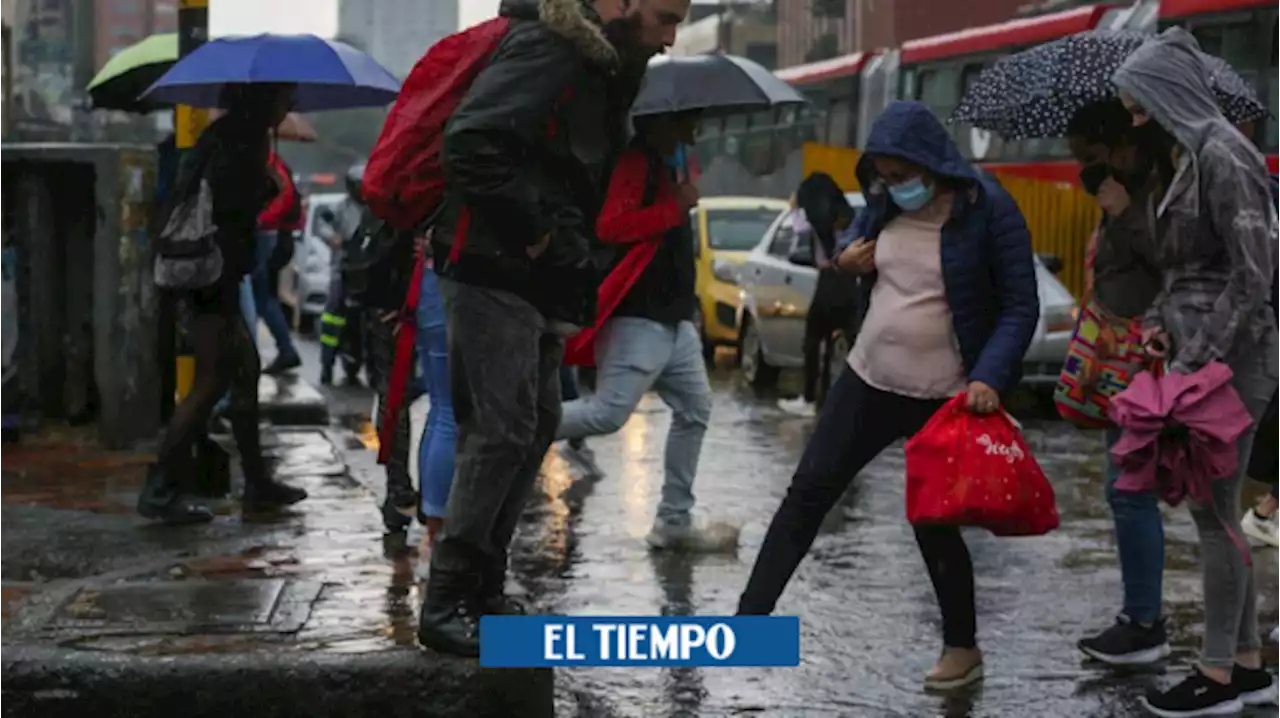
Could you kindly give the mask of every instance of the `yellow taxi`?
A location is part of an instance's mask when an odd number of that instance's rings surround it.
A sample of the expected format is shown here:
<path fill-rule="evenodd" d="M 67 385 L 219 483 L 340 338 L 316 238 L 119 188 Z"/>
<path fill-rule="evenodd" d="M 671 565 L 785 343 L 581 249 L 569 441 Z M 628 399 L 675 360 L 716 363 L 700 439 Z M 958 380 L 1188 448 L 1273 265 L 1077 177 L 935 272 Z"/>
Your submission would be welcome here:
<path fill-rule="evenodd" d="M 693 231 L 696 272 L 695 292 L 698 299 L 694 322 L 700 333 L 705 355 L 712 357 L 717 346 L 738 346 L 737 314 L 740 301 L 739 272 L 750 251 L 756 247 L 779 215 L 791 208 L 787 201 L 773 198 L 742 196 L 714 196 L 701 198 L 697 206 L 689 212 Z"/>

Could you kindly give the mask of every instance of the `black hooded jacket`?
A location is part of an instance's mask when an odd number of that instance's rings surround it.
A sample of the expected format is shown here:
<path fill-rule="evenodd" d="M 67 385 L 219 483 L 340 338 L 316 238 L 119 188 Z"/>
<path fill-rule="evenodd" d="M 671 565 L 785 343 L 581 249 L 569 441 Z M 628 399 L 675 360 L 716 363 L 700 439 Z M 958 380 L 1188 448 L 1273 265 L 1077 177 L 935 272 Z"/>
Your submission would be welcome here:
<path fill-rule="evenodd" d="M 568 292 L 594 296 L 597 274 L 590 261 L 594 223 L 601 206 L 611 164 L 626 142 L 626 116 L 640 82 L 622 71 L 618 53 L 605 36 L 596 13 L 580 0 L 504 0 L 499 13 L 511 20 L 507 33 L 449 121 L 441 154 L 447 183 L 446 204 L 433 236 L 438 272 L 462 282 L 516 292 L 541 308 Z M 551 245 L 538 260 L 530 260 L 525 250 L 550 233 Z"/>

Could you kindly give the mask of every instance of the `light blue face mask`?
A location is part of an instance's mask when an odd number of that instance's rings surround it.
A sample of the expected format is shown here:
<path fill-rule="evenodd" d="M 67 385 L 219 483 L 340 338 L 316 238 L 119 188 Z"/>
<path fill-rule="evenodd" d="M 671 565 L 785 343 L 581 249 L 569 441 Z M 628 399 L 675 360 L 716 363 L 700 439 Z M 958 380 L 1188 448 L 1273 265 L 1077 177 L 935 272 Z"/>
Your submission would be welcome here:
<path fill-rule="evenodd" d="M 926 206 L 933 199 L 933 188 L 925 185 L 921 176 L 898 185 L 891 185 L 888 189 L 891 197 L 896 205 L 906 211 L 916 211 Z"/>

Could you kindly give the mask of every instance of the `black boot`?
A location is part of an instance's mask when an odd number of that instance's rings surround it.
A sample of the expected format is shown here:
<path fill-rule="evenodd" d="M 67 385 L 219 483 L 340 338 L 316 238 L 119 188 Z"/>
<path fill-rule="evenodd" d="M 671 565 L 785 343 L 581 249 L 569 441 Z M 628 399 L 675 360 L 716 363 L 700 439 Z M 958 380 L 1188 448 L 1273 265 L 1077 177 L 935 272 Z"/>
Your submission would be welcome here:
<path fill-rule="evenodd" d="M 350 387 L 361 387 L 363 385 L 359 376 L 361 366 L 348 363 L 344 363 L 344 370 L 345 384 Z"/>
<path fill-rule="evenodd" d="M 323 367 L 319 379 L 321 385 L 326 386 L 332 385 L 333 381 L 333 369 L 331 365 Z"/>
<path fill-rule="evenodd" d="M 187 502 L 178 490 L 176 484 L 159 465 L 149 467 L 147 478 L 137 504 L 137 512 L 145 518 L 159 520 L 165 523 L 178 524 L 203 523 L 213 520 L 214 514 L 206 506 Z"/>
<path fill-rule="evenodd" d="M 257 450 L 253 455 L 241 457 L 245 478 L 245 488 L 242 500 L 242 509 L 246 511 L 269 511 L 295 504 L 307 498 L 308 494 L 305 490 L 287 485 L 273 479 L 265 460 Z M 250 441 L 240 442 L 242 449 L 251 445 Z"/>
<path fill-rule="evenodd" d="M 527 615 L 527 608 L 520 600 L 505 594 L 506 566 L 504 561 L 502 564 L 486 572 L 481 586 L 479 606 L 483 615 Z"/>
<path fill-rule="evenodd" d="M 426 594 L 420 613 L 418 632 L 418 640 L 424 647 L 448 654 L 467 657 L 479 657 L 479 621 L 481 613 L 475 604 L 473 591 L 477 582 L 471 577 L 452 575 L 433 566 L 427 585 Z"/>
<path fill-rule="evenodd" d="M 246 482 L 242 505 L 245 510 L 273 510 L 295 504 L 307 498 L 308 494 L 304 489 L 293 487 L 269 478 L 264 478 L 250 482 Z"/>

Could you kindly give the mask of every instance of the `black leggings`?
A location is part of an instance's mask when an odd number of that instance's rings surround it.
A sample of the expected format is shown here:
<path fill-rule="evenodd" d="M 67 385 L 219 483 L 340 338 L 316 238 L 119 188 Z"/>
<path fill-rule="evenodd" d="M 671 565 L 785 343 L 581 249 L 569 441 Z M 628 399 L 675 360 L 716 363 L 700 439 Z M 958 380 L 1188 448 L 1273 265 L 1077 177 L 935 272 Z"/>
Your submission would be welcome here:
<path fill-rule="evenodd" d="M 1248 466 L 1248 476 L 1256 481 L 1271 485 L 1271 495 L 1280 499 L 1280 493 L 1277 489 L 1277 481 L 1280 477 L 1280 467 L 1278 467 L 1277 426 L 1277 399 L 1274 395 L 1259 423 Z"/>
<path fill-rule="evenodd" d="M 246 482 L 253 483 L 269 478 L 262 455 L 259 431 L 258 384 L 260 373 L 259 357 L 244 320 L 239 313 L 233 314 L 184 307 L 184 325 L 186 337 L 193 350 L 195 361 L 195 375 L 191 391 L 175 409 L 160 446 L 158 460 L 171 480 L 178 480 L 192 451 L 192 445 L 204 432 L 217 402 L 230 390 L 232 399 L 227 414 L 241 458 Z"/>
<path fill-rule="evenodd" d="M 872 388 L 846 366 L 823 405 L 815 429 L 784 499 L 772 521 L 738 606 L 741 614 L 771 614 L 788 581 L 811 546 L 823 520 L 843 494 L 857 473 L 893 442 L 917 433 L 944 401 L 915 399 Z M 958 528 L 949 526 L 916 526 L 915 537 L 930 576 L 941 608 L 945 646 L 968 649 L 976 646 L 974 582 L 971 558 Z"/>

